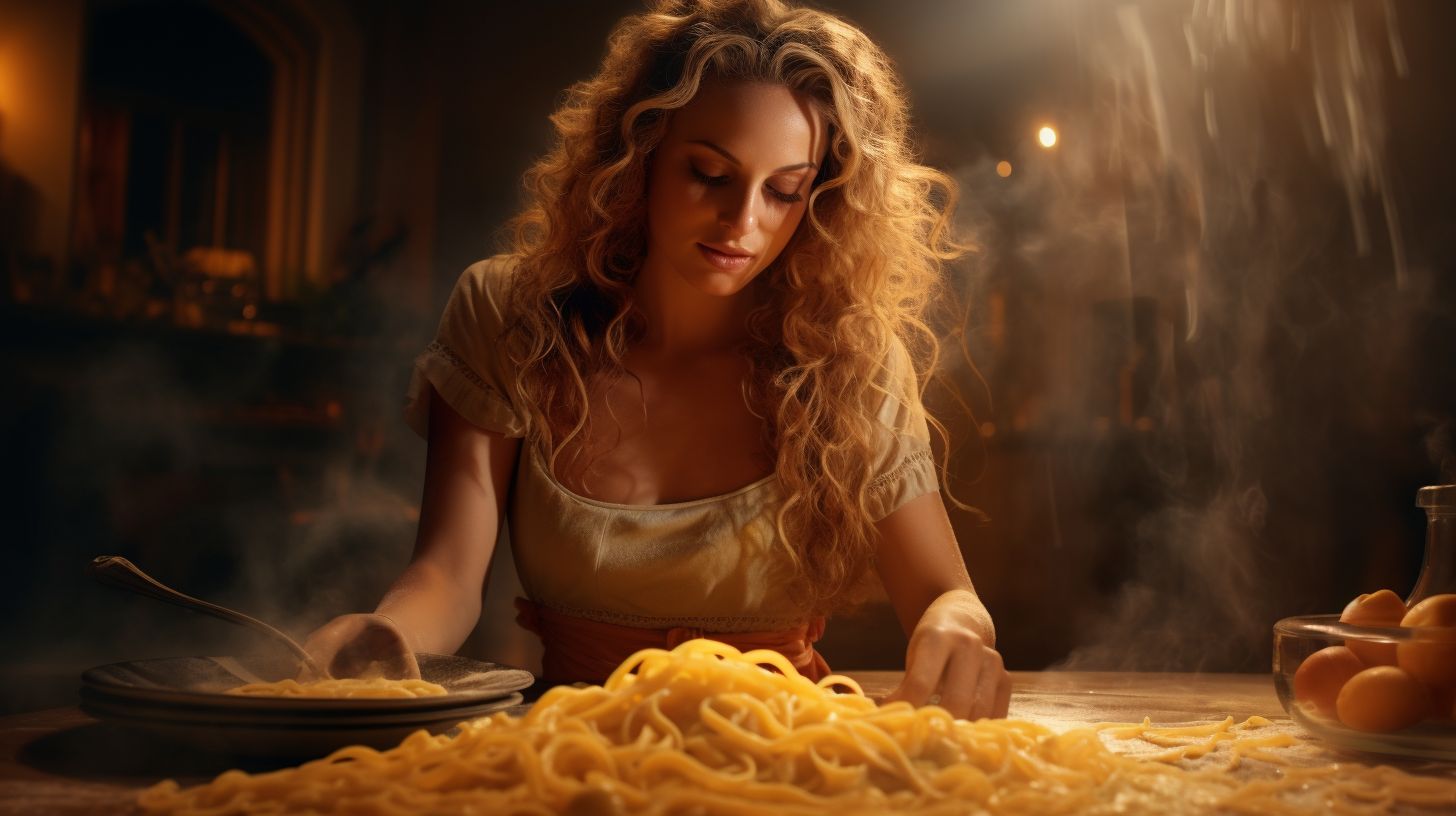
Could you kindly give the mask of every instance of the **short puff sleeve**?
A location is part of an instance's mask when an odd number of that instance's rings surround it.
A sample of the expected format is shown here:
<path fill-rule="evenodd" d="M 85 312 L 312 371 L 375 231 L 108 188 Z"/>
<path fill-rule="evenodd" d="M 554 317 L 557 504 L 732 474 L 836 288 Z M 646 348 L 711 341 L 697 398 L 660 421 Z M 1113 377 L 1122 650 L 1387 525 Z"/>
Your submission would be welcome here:
<path fill-rule="evenodd" d="M 507 289 L 517 264 L 506 255 L 475 263 L 461 275 L 446 306 L 434 341 L 416 359 L 406 399 L 405 420 L 419 435 L 428 437 L 429 399 L 432 390 L 465 419 L 482 428 L 517 438 L 524 436 L 525 423 L 514 394 L 514 371 L 499 342 L 505 327 L 504 309 Z"/>
<path fill-rule="evenodd" d="M 876 389 L 884 395 L 874 420 L 876 436 L 872 475 L 866 489 L 865 506 L 874 520 L 878 521 L 913 499 L 940 490 L 930 442 L 929 428 L 910 356 L 900 342 L 895 340 L 876 383 Z"/>

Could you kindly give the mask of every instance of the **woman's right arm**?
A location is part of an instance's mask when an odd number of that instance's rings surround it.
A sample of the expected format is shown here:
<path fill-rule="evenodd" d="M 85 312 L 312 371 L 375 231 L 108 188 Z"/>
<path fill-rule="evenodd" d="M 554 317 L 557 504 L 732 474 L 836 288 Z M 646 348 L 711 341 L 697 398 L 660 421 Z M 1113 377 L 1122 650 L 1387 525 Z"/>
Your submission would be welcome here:
<path fill-rule="evenodd" d="M 387 652 L 397 651 L 400 639 L 410 652 L 452 654 L 461 646 L 478 621 L 484 587 L 504 513 L 505 503 L 521 442 L 481 428 L 467 421 L 436 394 L 431 395 L 425 485 L 416 544 L 411 562 L 381 600 L 374 615 L 344 615 L 313 633 L 306 647 L 337 677 L 355 676 L 372 662 L 380 662 L 388 676 L 419 676 L 412 657 L 399 664 Z"/>

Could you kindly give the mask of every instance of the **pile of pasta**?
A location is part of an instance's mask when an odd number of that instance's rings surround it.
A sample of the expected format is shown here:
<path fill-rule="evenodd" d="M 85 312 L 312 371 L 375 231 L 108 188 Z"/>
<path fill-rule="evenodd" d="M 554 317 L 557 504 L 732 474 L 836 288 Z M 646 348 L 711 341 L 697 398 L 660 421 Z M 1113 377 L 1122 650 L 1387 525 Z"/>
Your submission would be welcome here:
<path fill-rule="evenodd" d="M 302 684 L 292 679 L 273 682 L 250 683 L 223 692 L 231 695 L 259 697 L 321 698 L 342 699 L 391 698 L 408 698 L 446 695 L 447 690 L 438 684 L 416 679 L 396 680 L 381 678 L 365 679 L 330 679 Z"/>
<path fill-rule="evenodd" d="M 775 651 L 740 652 L 723 644 L 698 639 L 668 651 L 646 650 L 631 657 L 601 686 L 551 689 L 523 718 L 500 714 L 463 724 L 455 737 L 415 733 L 390 751 L 350 747 L 295 769 L 252 775 L 230 770 L 208 784 L 184 790 L 168 780 L 144 792 L 139 803 L 151 813 L 191 816 L 237 814 L 757 814 L 927 814 L 1274 813 L 1383 812 L 1392 807 L 1449 810 L 1456 806 L 1456 783 L 1365 766 L 1284 767 L 1251 782 L 1225 770 L 1245 759 L 1280 761 L 1269 749 L 1298 743 L 1290 734 L 1267 734 L 1267 721 L 1225 722 L 1192 729 L 1157 729 L 1148 724 L 1103 727 L 1111 736 L 1163 745 L 1162 753 L 1138 758 L 1111 751 L 1095 727 L 1059 733 L 1036 724 L 1011 720 L 958 721 L 937 706 L 875 705 L 848 677 L 830 676 L 816 684 L 802 677 Z M 1193 770 L 1184 761 L 1202 754 L 1229 760 Z"/>

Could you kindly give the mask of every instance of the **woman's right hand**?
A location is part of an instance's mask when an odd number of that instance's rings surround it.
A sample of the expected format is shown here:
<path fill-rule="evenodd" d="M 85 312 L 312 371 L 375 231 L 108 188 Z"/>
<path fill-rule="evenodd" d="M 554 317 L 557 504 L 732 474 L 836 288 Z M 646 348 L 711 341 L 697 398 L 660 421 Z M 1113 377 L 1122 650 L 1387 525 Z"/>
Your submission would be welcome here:
<path fill-rule="evenodd" d="M 418 664 L 401 631 L 388 617 L 376 614 L 347 614 L 334 619 L 312 633 L 303 647 L 331 677 L 339 679 L 376 676 L 392 679 L 421 679 Z"/>
<path fill-rule="evenodd" d="M 324 671 L 337 678 L 349 678 L 372 672 L 391 679 L 418 679 L 420 675 L 414 652 L 452 654 L 464 643 L 479 619 L 481 599 L 521 442 L 471 424 L 434 393 L 430 396 L 429 441 L 419 533 L 411 563 L 386 593 L 378 608 L 394 618 L 379 614 L 347 614 L 334 619 L 311 634 L 304 647 Z M 409 624 L 409 640 L 394 620 Z"/>

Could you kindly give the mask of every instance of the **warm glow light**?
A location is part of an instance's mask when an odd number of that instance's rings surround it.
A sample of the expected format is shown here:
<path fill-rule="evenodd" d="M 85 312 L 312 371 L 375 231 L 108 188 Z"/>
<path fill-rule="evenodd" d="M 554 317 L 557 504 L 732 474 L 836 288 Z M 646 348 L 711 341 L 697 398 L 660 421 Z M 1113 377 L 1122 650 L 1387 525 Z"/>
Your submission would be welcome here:
<path fill-rule="evenodd" d="M 1041 144 L 1045 147 L 1051 147 L 1056 144 L 1057 138 L 1057 133 L 1051 126 L 1043 126 L 1038 133 L 1038 138 Z"/>
<path fill-rule="evenodd" d="M 996 166 L 996 171 L 998 175 L 1004 178 L 1009 176 L 1012 172 L 1012 168 L 1009 162 L 1005 161 L 1001 161 Z"/>

